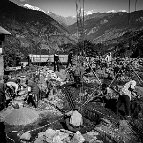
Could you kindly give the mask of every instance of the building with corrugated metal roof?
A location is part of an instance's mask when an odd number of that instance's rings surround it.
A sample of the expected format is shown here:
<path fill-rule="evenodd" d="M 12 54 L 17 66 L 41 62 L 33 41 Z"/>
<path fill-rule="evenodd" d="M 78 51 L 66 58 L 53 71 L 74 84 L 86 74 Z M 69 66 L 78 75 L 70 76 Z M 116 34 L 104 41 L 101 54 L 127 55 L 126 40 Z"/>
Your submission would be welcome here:
<path fill-rule="evenodd" d="M 2 27 L 0 25 L 0 76 L 2 76 L 3 78 L 4 72 L 4 65 L 3 52 L 3 43 L 5 39 L 5 35 L 11 35 L 11 33 L 6 30 Z"/>

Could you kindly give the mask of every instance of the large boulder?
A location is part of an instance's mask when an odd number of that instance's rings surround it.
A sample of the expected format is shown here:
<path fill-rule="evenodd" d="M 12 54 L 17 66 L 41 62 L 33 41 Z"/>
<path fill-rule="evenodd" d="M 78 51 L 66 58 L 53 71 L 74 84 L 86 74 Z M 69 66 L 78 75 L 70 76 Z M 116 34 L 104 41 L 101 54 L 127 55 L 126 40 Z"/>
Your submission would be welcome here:
<path fill-rule="evenodd" d="M 30 141 L 31 137 L 31 134 L 28 132 L 23 133 L 20 137 L 20 140 Z"/>

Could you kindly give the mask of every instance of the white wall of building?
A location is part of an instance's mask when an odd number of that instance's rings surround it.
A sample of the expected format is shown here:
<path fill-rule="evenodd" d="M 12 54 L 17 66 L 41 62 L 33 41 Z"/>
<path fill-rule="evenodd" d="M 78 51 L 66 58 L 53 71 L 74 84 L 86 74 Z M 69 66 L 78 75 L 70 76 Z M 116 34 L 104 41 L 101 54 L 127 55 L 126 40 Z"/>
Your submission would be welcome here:
<path fill-rule="evenodd" d="M 30 58 L 32 63 L 37 62 L 54 62 L 54 55 L 34 55 L 30 54 L 29 56 Z M 68 59 L 68 55 L 59 55 L 59 58 L 60 62 L 64 63 L 65 62 L 66 63 Z"/>

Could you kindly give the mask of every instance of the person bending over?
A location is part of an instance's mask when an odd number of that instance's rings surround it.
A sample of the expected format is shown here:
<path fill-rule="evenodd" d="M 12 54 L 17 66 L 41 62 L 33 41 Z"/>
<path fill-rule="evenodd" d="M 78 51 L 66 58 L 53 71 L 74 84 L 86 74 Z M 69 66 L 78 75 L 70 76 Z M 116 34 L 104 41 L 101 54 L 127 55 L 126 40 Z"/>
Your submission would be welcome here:
<path fill-rule="evenodd" d="M 124 105 L 125 111 L 125 115 L 127 118 L 130 117 L 130 106 L 132 98 L 132 96 L 133 96 L 137 95 L 135 94 L 135 90 L 134 90 L 136 85 L 136 81 L 134 80 L 130 80 L 130 81 L 126 83 L 123 87 L 120 92 L 120 95 L 118 99 L 117 108 L 117 115 L 119 111 L 119 107 L 120 109 L 121 105 Z"/>
<path fill-rule="evenodd" d="M 14 94 L 17 95 L 18 95 L 19 88 L 20 84 L 20 79 L 18 79 L 14 82 L 15 81 L 8 81 L 6 82 L 6 86 L 10 88 L 10 89 L 14 88 Z"/>
<path fill-rule="evenodd" d="M 28 98 L 27 101 L 29 103 L 27 104 L 32 103 L 32 105 L 36 108 L 38 105 L 38 101 L 40 97 L 40 90 L 38 86 L 35 82 L 32 81 L 27 79 L 26 82 L 27 87 L 28 85 Z"/>
<path fill-rule="evenodd" d="M 65 114 L 65 122 L 68 129 L 69 130 L 73 132 L 78 132 L 76 131 L 80 130 L 81 126 L 82 128 L 83 122 L 83 118 L 81 114 L 81 113 L 78 112 L 78 108 L 76 107 L 74 110 L 70 111 L 69 112 Z"/>

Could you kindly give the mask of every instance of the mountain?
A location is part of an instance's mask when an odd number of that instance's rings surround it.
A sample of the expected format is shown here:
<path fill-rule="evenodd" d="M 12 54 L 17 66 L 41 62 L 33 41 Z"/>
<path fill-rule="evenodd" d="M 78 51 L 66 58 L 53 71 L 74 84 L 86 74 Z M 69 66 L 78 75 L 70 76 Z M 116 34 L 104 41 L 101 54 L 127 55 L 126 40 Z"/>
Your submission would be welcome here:
<path fill-rule="evenodd" d="M 39 11 L 46 13 L 46 12 L 39 8 L 40 7 L 33 6 L 29 4 L 24 4 L 23 6 L 26 8 Z"/>
<path fill-rule="evenodd" d="M 47 14 L 60 23 L 67 27 L 68 26 L 72 25 L 72 24 L 76 23 L 77 19 L 76 16 L 72 16 L 64 17 L 51 12 L 48 12 Z M 95 10 L 92 10 L 88 11 L 84 11 L 85 19 L 86 20 L 91 19 L 92 16 L 92 18 L 97 14 L 93 11 Z M 126 12 L 126 10 L 120 10 L 118 11 L 112 10 L 107 12 L 108 13 L 115 13 L 122 12 Z"/>
<path fill-rule="evenodd" d="M 22 55 L 20 56 L 25 56 L 29 54 L 30 53 L 40 54 L 40 52 L 43 54 L 53 53 L 55 51 L 60 50 L 58 46 L 64 43 L 71 43 L 75 41 L 69 37 L 66 28 L 60 24 L 55 20 L 43 12 L 38 10 L 34 10 L 27 8 L 22 7 L 15 4 L 10 1 L 6 0 L 1 0 L 0 3 L 0 25 L 7 30 L 12 34 L 11 36 L 7 36 L 6 40 L 4 44 L 5 46 L 4 48 L 5 54 L 10 55 L 11 52 L 11 55 L 17 54 L 15 53 Z"/>
<path fill-rule="evenodd" d="M 61 24 L 62 24 L 67 27 L 69 25 L 71 25 L 75 23 L 76 21 L 76 17 L 72 16 L 68 16 L 68 17 L 61 16 L 51 12 L 46 13 L 51 17 L 57 21 Z"/>
<path fill-rule="evenodd" d="M 57 21 L 61 24 L 66 27 L 67 25 L 71 25 L 75 23 L 76 21 L 76 17 L 72 16 L 68 16 L 68 17 L 61 16 L 52 12 L 48 11 L 46 12 L 38 7 L 30 5 L 31 4 L 26 4 L 22 5 L 22 6 L 28 9 L 37 10 L 35 11 L 40 11 L 48 15 Z"/>
<path fill-rule="evenodd" d="M 117 38 L 121 36 L 129 30 L 134 31 L 141 29 L 143 26 L 143 12 L 142 10 L 140 11 L 136 11 L 131 13 L 130 16 L 130 25 L 128 22 L 129 14 L 125 12 L 116 12 L 111 11 L 107 13 L 95 13 L 85 16 L 84 28 L 85 32 L 85 39 L 92 41 L 95 43 L 98 43 L 110 40 Z M 69 33 L 70 33 L 75 36 L 77 35 L 77 26 L 76 22 L 75 24 L 68 26 Z"/>

